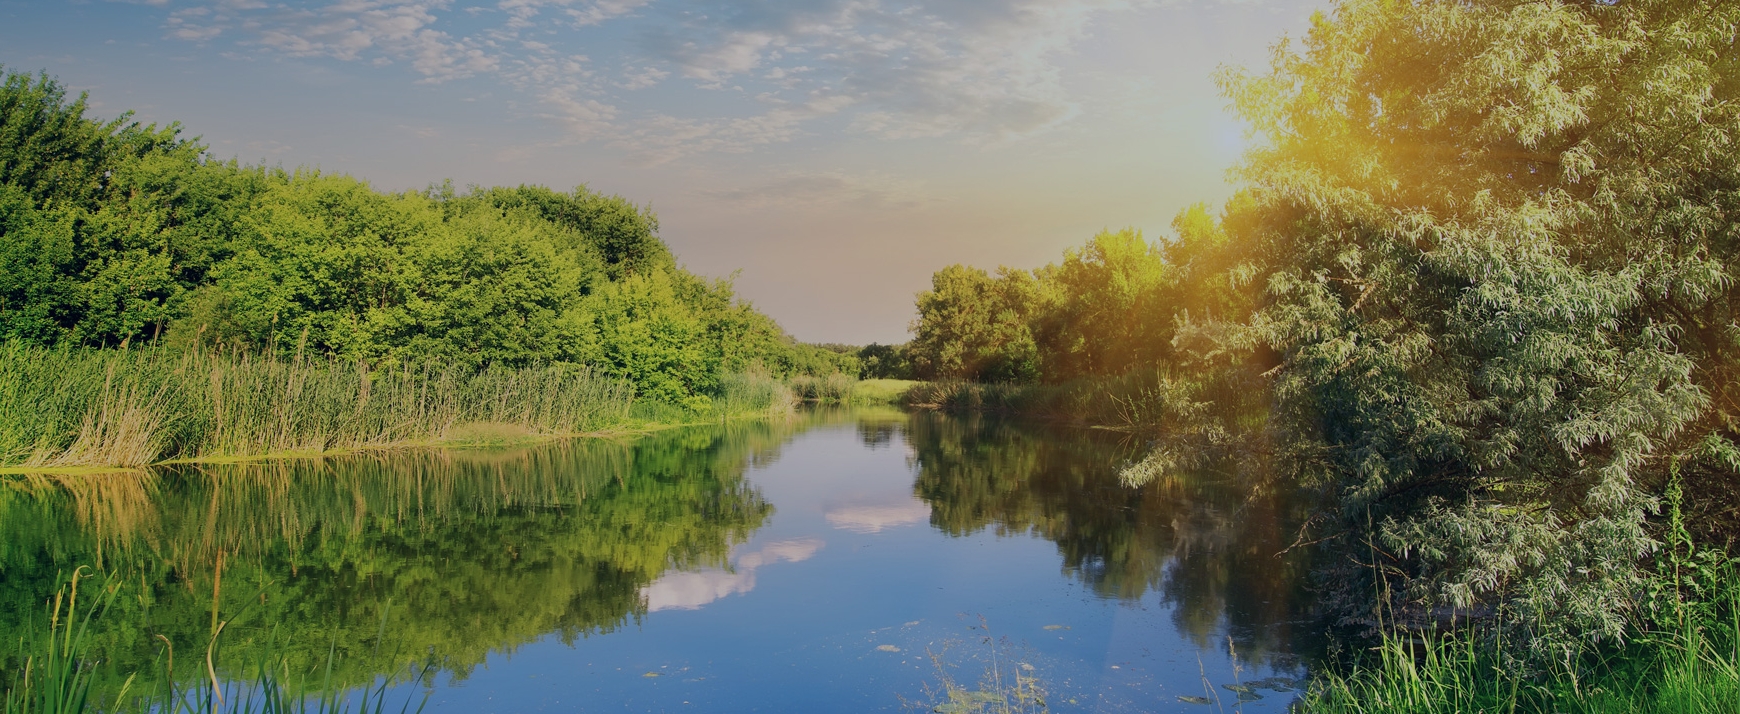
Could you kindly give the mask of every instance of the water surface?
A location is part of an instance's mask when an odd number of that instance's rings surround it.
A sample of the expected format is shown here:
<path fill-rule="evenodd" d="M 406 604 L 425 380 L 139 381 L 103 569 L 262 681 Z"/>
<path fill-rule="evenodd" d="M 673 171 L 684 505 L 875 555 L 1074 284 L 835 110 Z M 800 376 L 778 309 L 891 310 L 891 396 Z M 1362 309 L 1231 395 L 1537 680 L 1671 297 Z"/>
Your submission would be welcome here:
<path fill-rule="evenodd" d="M 1284 711 L 1293 695 L 1267 687 L 1245 702 L 1229 684 L 1304 675 L 1301 652 L 1308 628 L 1301 556 L 1278 557 L 1297 527 L 1301 506 L 1278 496 L 1253 497 L 1214 468 L 1133 490 L 1118 484 L 1116 470 L 1140 453 L 1115 433 L 872 409 L 805 413 L 792 420 L 678 429 L 624 442 L 589 440 L 521 449 L 437 452 L 178 469 L 117 476 L 14 478 L 0 484 L 0 631 L 21 631 L 71 567 L 90 564 L 129 583 L 102 627 L 106 683 L 135 671 L 162 677 L 165 637 L 178 647 L 177 678 L 191 678 L 215 621 L 227 622 L 217 660 L 224 675 L 239 677 L 264 658 L 285 658 L 289 672 L 323 672 L 329 660 L 343 687 L 386 681 L 435 712 L 592 711 L 894 711 L 938 703 L 943 678 L 976 689 L 986 677 L 1036 676 L 1056 712 Z"/>

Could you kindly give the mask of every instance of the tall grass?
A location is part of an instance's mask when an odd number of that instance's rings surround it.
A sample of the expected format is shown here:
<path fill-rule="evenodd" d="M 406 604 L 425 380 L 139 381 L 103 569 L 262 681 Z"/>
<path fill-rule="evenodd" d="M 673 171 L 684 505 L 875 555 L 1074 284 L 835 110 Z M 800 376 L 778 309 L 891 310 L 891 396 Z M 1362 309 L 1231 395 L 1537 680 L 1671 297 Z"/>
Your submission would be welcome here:
<path fill-rule="evenodd" d="M 758 414 L 785 414 L 791 412 L 798 402 L 798 398 L 790 386 L 762 370 L 752 369 L 746 372 L 724 375 L 717 396 L 711 404 L 715 412 L 725 416 Z"/>
<path fill-rule="evenodd" d="M 4 693 L 3 714 L 72 714 L 89 710 L 93 675 L 85 656 L 92 637 L 91 626 L 93 619 L 113 603 L 118 588 L 113 586 L 101 588 L 92 605 L 79 609 L 79 583 L 84 574 L 82 568 L 74 571 L 70 580 L 70 593 L 64 587 L 51 602 L 48 632 L 22 633 L 17 645 L 29 654 L 21 658 L 24 664 L 21 672 L 12 674 L 12 681 Z M 130 677 L 122 688 L 122 696 L 133 681 Z"/>
<path fill-rule="evenodd" d="M 1667 547 L 1658 559 L 1658 571 L 1639 603 L 1639 624 L 1630 641 L 1622 646 L 1585 645 L 1582 651 L 1562 661 L 1521 667 L 1502 640 L 1475 630 L 1417 637 L 1391 632 L 1372 653 L 1350 670 L 1321 673 L 1303 702 L 1305 711 L 1326 714 L 1447 714 L 1467 712 L 1566 714 L 1740 714 L 1740 563 L 1719 549 L 1698 550 L 1691 541 L 1681 517 L 1678 475 L 1666 494 L 1669 514 Z"/>
<path fill-rule="evenodd" d="M 858 380 L 842 373 L 836 372 L 825 376 L 797 375 L 790 378 L 790 388 L 798 398 L 804 401 L 828 404 L 850 404 Z"/>
<path fill-rule="evenodd" d="M 1304 711 L 1325 714 L 1459 714 L 1464 712 L 1567 714 L 1733 714 L 1740 711 L 1740 643 L 1734 636 L 1736 621 L 1724 623 L 1697 623 L 1674 631 L 1651 633 L 1621 650 L 1605 652 L 1592 649 L 1575 662 L 1530 674 L 1506 659 L 1499 647 L 1468 633 L 1412 640 L 1398 635 L 1386 636 L 1366 663 L 1345 674 L 1323 673 L 1303 703 Z M 1730 586 L 1730 606 L 1740 603 L 1740 581 Z"/>
<path fill-rule="evenodd" d="M 854 384 L 850 403 L 858 405 L 884 405 L 897 406 L 905 403 L 907 393 L 923 383 L 911 380 L 887 379 L 863 379 Z"/>
<path fill-rule="evenodd" d="M 137 466 L 169 459 L 355 449 L 446 437 L 456 426 L 480 423 L 511 425 L 536 434 L 570 434 L 602 428 L 625 419 L 632 400 L 631 386 L 570 365 L 468 370 L 430 363 L 376 371 L 363 363 L 144 349 L 102 350 L 30 347 L 14 343 L 0 346 L 0 466 Z"/>

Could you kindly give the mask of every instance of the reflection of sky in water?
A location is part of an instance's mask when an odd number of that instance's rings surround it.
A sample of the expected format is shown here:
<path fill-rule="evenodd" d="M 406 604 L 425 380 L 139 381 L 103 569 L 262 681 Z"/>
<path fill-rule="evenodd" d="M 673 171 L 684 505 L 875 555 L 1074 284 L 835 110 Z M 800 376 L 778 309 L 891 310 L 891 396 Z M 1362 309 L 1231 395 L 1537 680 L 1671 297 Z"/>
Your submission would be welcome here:
<path fill-rule="evenodd" d="M 858 504 L 835 507 L 826 511 L 825 518 L 829 524 L 839 529 L 857 533 L 877 534 L 884 529 L 915 524 L 925 521 L 930 515 L 930 507 L 917 499 L 907 498 L 898 503 L 878 504 Z"/>
<path fill-rule="evenodd" d="M 1085 468 L 1087 482 L 1066 474 L 1048 485 L 1014 489 L 1005 481 L 991 494 L 963 473 L 921 477 L 920 468 L 936 444 L 891 448 L 849 424 L 809 430 L 751 468 L 746 477 L 775 509 L 767 524 L 734 548 L 729 567 L 666 573 L 640 590 L 649 613 L 622 630 L 566 643 L 551 638 L 496 656 L 463 682 L 443 681 L 429 701 L 429 711 L 901 711 L 938 683 L 938 661 L 953 678 L 971 685 L 991 666 L 1032 666 L 1056 712 L 1284 712 L 1294 694 L 1262 689 L 1260 700 L 1242 703 L 1223 685 L 1303 672 L 1284 648 L 1288 623 L 1266 613 L 1276 569 L 1267 557 L 1248 563 L 1263 570 L 1225 570 L 1226 564 L 1269 546 L 1190 531 L 1193 517 L 1207 528 L 1245 527 L 1262 518 L 1241 512 L 1204 518 L 1161 511 L 1151 519 L 1159 530 L 1131 530 L 1112 458 Z M 914 498 L 921 487 L 940 494 L 957 486 L 984 499 L 933 495 Z M 1228 634 L 1239 638 L 1239 658 L 1228 657 Z M 1146 548 L 1144 554 L 1113 562 L 1107 556 Z M 905 426 L 892 437 L 897 444 L 915 437 Z M 1206 708 L 1180 697 L 1219 698 Z M 1105 586 L 1121 576 L 1141 586 Z M 1032 513 L 1012 515 L 1025 502 Z"/>
<path fill-rule="evenodd" d="M 670 572 L 642 589 L 642 596 L 649 612 L 674 609 L 693 610 L 729 595 L 747 593 L 755 588 L 757 570 L 763 565 L 780 562 L 800 562 L 808 559 L 825 546 L 824 541 L 813 538 L 772 541 L 757 551 L 735 555 L 733 569 L 709 568 L 691 572 Z"/>

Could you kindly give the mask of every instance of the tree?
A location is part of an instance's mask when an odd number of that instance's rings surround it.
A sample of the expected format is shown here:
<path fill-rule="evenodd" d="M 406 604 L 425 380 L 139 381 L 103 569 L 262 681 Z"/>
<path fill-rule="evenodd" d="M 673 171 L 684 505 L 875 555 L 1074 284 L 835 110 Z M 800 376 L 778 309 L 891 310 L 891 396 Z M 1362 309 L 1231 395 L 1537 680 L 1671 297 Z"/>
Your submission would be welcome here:
<path fill-rule="evenodd" d="M 933 289 L 918 295 L 919 318 L 912 326 L 915 336 L 909 346 L 916 372 L 927 378 L 948 378 L 993 381 L 1033 381 L 1038 374 L 1038 355 L 1029 324 L 1038 306 L 1038 283 L 1028 272 L 1002 268 L 994 279 L 983 270 L 957 265 L 938 271 L 933 277 Z"/>
<path fill-rule="evenodd" d="M 1083 248 L 1066 251 L 1062 264 L 1036 271 L 1048 294 L 1055 296 L 1056 305 L 1036 320 L 1036 340 L 1043 364 L 1043 377 L 1052 382 L 1087 376 L 1116 376 L 1138 366 L 1156 364 L 1168 355 L 1171 323 L 1161 302 L 1168 275 L 1160 251 L 1146 242 L 1138 231 L 1128 229 L 1117 232 L 1104 231 L 1092 238 Z"/>
<path fill-rule="evenodd" d="M 259 188 L 262 172 L 203 160 L 204 146 L 180 137 L 180 126 L 141 126 L 127 114 L 107 123 L 85 118 L 86 98 L 68 101 L 60 85 L 45 76 L 34 77 L 0 70 L 0 255 L 0 337 L 45 344 L 66 340 L 96 346 L 152 336 L 183 309 L 185 300 L 215 263 L 226 256 L 236 215 L 233 209 Z"/>
<path fill-rule="evenodd" d="M 1388 591 L 1395 613 L 1424 619 L 1436 606 L 1497 615 L 1539 648 L 1569 647 L 1576 637 L 1619 637 L 1639 581 L 1638 564 L 1655 547 L 1645 524 L 1673 461 L 1695 464 L 1698 478 L 1734 482 L 1735 281 L 1732 272 L 1740 245 L 1740 55 L 1735 46 L 1740 4 L 1680 2 L 1409 2 L 1354 0 L 1316 18 L 1302 48 L 1280 45 L 1268 76 L 1229 75 L 1225 83 L 1240 112 L 1266 140 L 1239 170 L 1248 187 L 1229 207 L 1224 227 L 1262 262 L 1263 305 L 1248 326 L 1285 360 L 1273 379 L 1281 420 L 1298 439 L 1292 461 L 1339 505 L 1331 536 L 1361 563 L 1333 575 L 1347 621 L 1370 620 L 1370 594 Z"/>

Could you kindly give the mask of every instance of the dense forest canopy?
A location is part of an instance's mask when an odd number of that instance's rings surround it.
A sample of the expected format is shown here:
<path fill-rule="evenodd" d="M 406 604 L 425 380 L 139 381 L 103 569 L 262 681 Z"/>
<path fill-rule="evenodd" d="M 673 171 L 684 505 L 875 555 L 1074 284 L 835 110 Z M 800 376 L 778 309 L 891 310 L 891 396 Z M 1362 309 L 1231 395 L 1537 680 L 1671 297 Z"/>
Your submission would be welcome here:
<path fill-rule="evenodd" d="M 1740 533 L 1740 447 L 1736 447 L 1740 207 L 1740 4 L 1687 2 L 1398 2 L 1350 0 L 1316 18 L 1303 42 L 1279 44 L 1268 74 L 1227 73 L 1222 86 L 1260 141 L 1235 171 L 1243 186 L 1216 217 L 1200 206 L 1179 215 L 1174 236 L 1153 245 L 1128 232 L 1103 234 L 1056 265 L 1033 271 L 945 268 L 919 298 L 911 360 L 929 375 L 988 381 L 1045 381 L 1158 370 L 1177 382 L 1260 384 L 1270 404 L 1264 433 L 1275 437 L 1275 461 L 1333 503 L 1310 536 L 1353 555 L 1330 559 L 1324 580 L 1346 623 L 1460 612 L 1492 617 L 1540 648 L 1623 634 L 1661 540 L 1653 526 L 1671 484 L 1683 485 L 1686 522 L 1703 544 L 1725 545 Z M 1168 460 L 1159 453 L 1134 475 L 1152 478 Z"/>
<path fill-rule="evenodd" d="M 85 97 L 69 100 L 55 80 L 0 70 L 0 339 L 45 345 L 114 346 L 147 341 L 360 360 L 388 366 L 427 359 L 474 366 L 564 362 L 590 364 L 632 381 L 641 395 L 672 402 L 692 401 L 716 390 L 722 375 L 759 366 L 778 375 L 857 371 L 854 357 L 796 343 L 766 316 L 737 298 L 729 281 L 703 279 L 682 269 L 657 235 L 657 219 L 649 208 L 580 187 L 565 193 L 538 186 L 386 193 L 348 176 L 219 161 L 178 126 L 141 125 L 126 115 L 106 123 L 88 118 Z"/>

